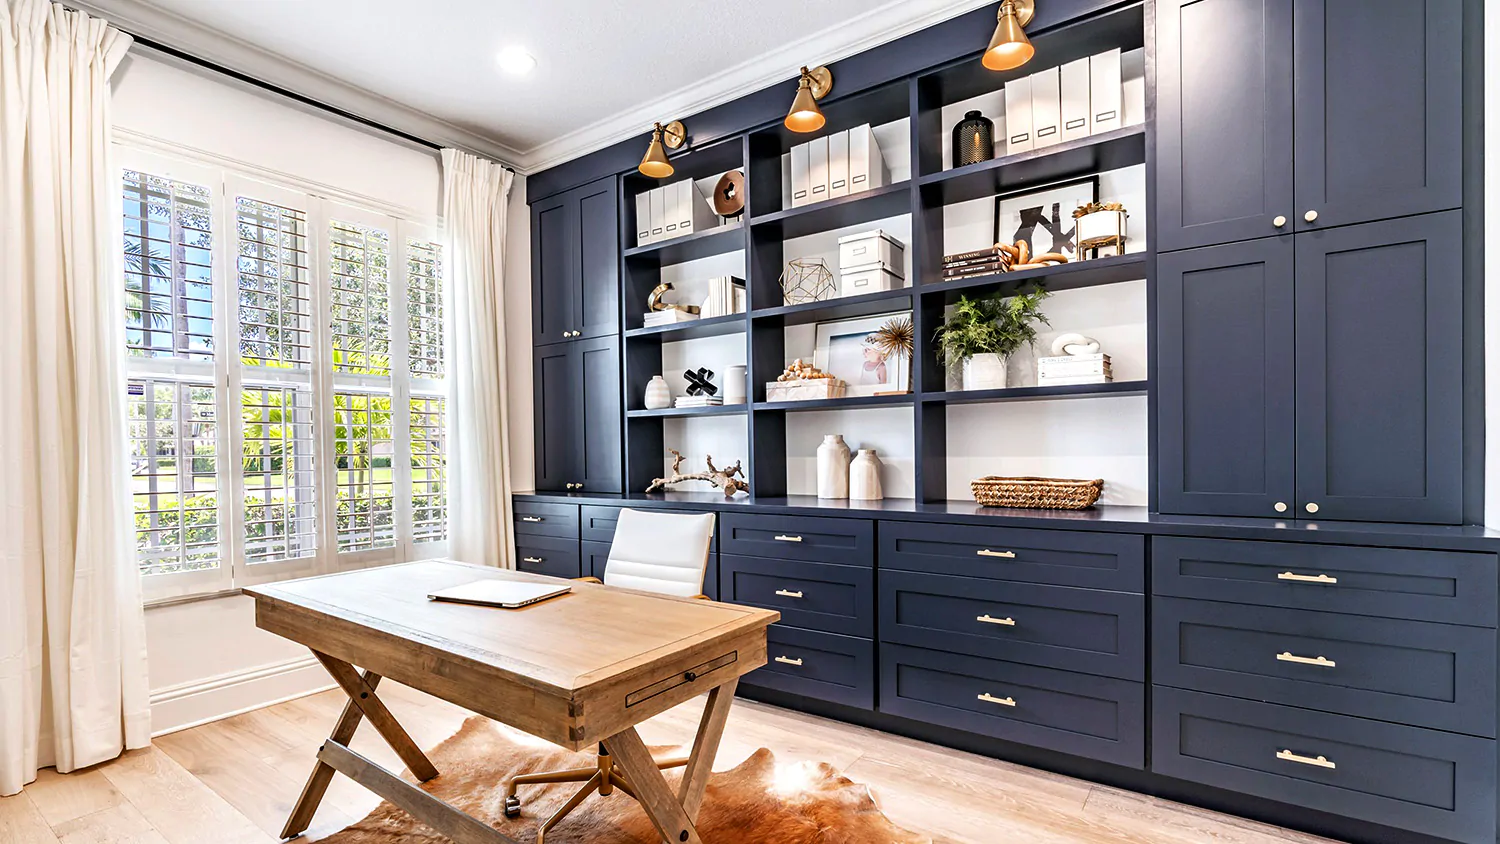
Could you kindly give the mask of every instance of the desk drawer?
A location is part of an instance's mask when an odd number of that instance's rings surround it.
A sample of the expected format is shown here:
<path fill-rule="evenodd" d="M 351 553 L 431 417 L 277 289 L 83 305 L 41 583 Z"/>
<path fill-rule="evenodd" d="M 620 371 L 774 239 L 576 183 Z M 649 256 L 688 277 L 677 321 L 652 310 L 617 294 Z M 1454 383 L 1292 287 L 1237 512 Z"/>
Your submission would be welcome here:
<path fill-rule="evenodd" d="M 612 541 L 619 518 L 621 508 L 612 506 L 582 505 L 580 509 L 580 539 L 608 543 Z"/>
<path fill-rule="evenodd" d="M 1136 768 L 1144 766 L 1145 724 L 1145 696 L 1143 684 L 1012 663 L 893 645 L 881 646 L 880 712 Z"/>
<path fill-rule="evenodd" d="M 1493 844 L 1496 832 L 1496 743 L 1491 740 L 1155 686 L 1153 694 L 1152 768 L 1157 773 L 1224 789 L 1463 842 Z"/>
<path fill-rule="evenodd" d="M 515 530 L 518 536 L 536 536 L 562 538 L 575 540 L 579 539 L 579 505 L 516 500 L 513 505 Z"/>
<path fill-rule="evenodd" d="M 864 566 L 869 567 L 874 564 L 874 523 L 868 520 L 853 519 L 726 513 L 721 516 L 720 553 Z"/>
<path fill-rule="evenodd" d="M 1144 589 L 1145 537 L 1134 535 L 899 522 L 882 522 L 879 529 L 880 561 L 881 569 L 895 569 L 1141 593 Z"/>
<path fill-rule="evenodd" d="M 743 683 L 868 710 L 874 708 L 875 652 L 873 640 L 788 627 L 779 623 L 768 628 L 768 661 L 765 666 L 745 676 Z"/>
<path fill-rule="evenodd" d="M 823 632 L 865 637 L 874 636 L 874 572 L 872 568 L 724 555 L 721 560 L 723 601 L 750 605 L 782 612 L 782 624 Z"/>
<path fill-rule="evenodd" d="M 1490 629 L 1159 597 L 1153 603 L 1153 682 L 1168 685 L 1488 737 L 1495 737 L 1496 675 L 1496 633 Z M 1306 662 L 1321 657 L 1324 663 Z"/>
<path fill-rule="evenodd" d="M 580 543 L 575 540 L 541 536 L 517 536 L 517 568 L 521 571 L 563 578 L 576 578 L 582 576 L 580 561 Z"/>
<path fill-rule="evenodd" d="M 917 573 L 881 571 L 879 621 L 881 641 L 1051 667 L 1088 674 L 1144 681 L 1145 611 L 1143 595 Z"/>
<path fill-rule="evenodd" d="M 1438 622 L 1495 627 L 1497 614 L 1497 560 L 1493 554 L 1167 537 L 1152 540 L 1153 590 L 1161 595 Z"/>

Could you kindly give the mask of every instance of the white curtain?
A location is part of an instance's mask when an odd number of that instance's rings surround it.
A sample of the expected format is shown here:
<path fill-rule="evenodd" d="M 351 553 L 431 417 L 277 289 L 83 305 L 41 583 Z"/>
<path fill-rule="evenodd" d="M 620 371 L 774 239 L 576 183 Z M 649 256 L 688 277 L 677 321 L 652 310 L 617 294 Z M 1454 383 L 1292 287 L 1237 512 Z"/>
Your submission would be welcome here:
<path fill-rule="evenodd" d="M 100 21 L 42 0 L 0 1 L 0 322 L 0 480 L 0 794 L 14 794 L 45 765 L 66 772 L 115 757 L 125 749 L 150 743 L 143 614 L 131 533 L 122 366 L 124 304 L 119 266 L 119 179 L 110 164 L 109 78 L 131 39 Z"/>
<path fill-rule="evenodd" d="M 515 174 L 497 164 L 454 149 L 443 149 L 444 219 L 450 294 L 449 371 L 450 486 L 449 491 L 450 554 L 455 560 L 512 568 L 506 360 L 506 318 L 503 286 L 508 197 Z"/>

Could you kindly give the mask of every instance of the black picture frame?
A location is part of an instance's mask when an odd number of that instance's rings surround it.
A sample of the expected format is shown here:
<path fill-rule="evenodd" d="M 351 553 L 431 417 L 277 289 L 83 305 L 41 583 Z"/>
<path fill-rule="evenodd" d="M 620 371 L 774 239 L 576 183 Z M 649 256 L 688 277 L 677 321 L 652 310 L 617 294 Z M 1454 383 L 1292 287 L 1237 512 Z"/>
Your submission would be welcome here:
<path fill-rule="evenodd" d="M 1099 176 L 1095 175 L 997 195 L 994 200 L 992 235 L 992 242 L 1010 244 L 1021 238 L 1023 232 L 1030 228 L 1031 234 L 1025 237 L 1032 246 L 1032 255 L 1060 251 L 1072 260 L 1078 259 L 1076 229 L 1072 215 L 1077 205 L 1099 201 Z M 1058 200 L 1049 211 L 1045 202 L 1038 206 L 1042 211 L 1037 220 L 1031 221 L 1023 214 L 1016 229 L 1010 229 L 1010 215 L 1005 207 L 1032 196 L 1040 197 L 1048 194 L 1058 195 Z M 1044 248 L 1040 248 L 1035 241 L 1036 223 L 1041 223 L 1044 230 L 1052 234 Z M 1088 190 L 1075 190 L 1076 196 L 1064 199 L 1066 190 L 1084 188 Z M 1002 225 L 1011 230 L 1002 233 Z M 1063 249 L 1065 239 L 1068 245 Z"/>

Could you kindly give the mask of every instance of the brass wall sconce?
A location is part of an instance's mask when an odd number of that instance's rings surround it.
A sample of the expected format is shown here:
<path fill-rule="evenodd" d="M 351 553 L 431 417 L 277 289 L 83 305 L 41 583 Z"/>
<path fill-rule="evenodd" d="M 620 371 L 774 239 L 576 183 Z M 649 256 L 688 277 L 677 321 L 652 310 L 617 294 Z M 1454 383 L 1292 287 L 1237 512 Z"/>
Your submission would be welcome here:
<path fill-rule="evenodd" d="M 669 160 L 666 152 L 667 148 L 675 150 L 685 145 L 686 141 L 685 127 L 681 121 L 672 121 L 664 126 L 660 123 L 655 123 L 648 149 L 638 168 L 640 173 L 648 177 L 660 179 L 670 177 L 675 172 Z"/>
<path fill-rule="evenodd" d="M 793 132 L 804 133 L 814 132 L 825 126 L 826 120 L 816 102 L 822 99 L 831 91 L 833 80 L 831 72 L 827 67 L 821 66 L 811 70 L 805 67 L 801 67 L 798 90 L 791 108 L 784 122 L 785 127 Z"/>
<path fill-rule="evenodd" d="M 1002 71 L 1014 69 L 1023 65 L 1033 57 L 1035 51 L 1024 31 L 1024 27 L 1033 19 L 1035 12 L 1035 0 L 1004 0 L 999 10 L 997 27 L 982 59 L 983 66 L 989 70 Z"/>

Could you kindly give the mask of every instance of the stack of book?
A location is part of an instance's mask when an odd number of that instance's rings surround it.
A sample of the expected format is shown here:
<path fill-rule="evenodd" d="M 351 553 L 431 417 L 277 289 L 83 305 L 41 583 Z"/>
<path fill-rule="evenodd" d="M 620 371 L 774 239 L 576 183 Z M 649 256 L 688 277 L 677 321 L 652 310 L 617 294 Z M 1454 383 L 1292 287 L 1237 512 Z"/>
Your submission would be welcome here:
<path fill-rule="evenodd" d="M 723 405 L 723 400 L 721 396 L 713 396 L 700 395 L 696 396 L 680 396 L 675 399 L 675 408 L 715 407 Z"/>
<path fill-rule="evenodd" d="M 744 280 L 733 276 L 722 276 L 707 280 L 708 295 L 699 309 L 703 318 L 721 317 L 744 312 L 746 304 Z"/>
<path fill-rule="evenodd" d="M 1112 382 L 1112 369 L 1109 355 L 1100 353 L 1089 355 L 1069 355 L 1038 358 L 1038 386 L 1065 386 L 1108 383 Z"/>
<path fill-rule="evenodd" d="M 1008 271 L 1010 267 L 1010 256 L 996 246 L 980 250 L 945 256 L 943 260 L 943 277 L 945 281 L 985 276 Z"/>
<path fill-rule="evenodd" d="M 695 320 L 700 318 L 699 313 L 693 313 L 673 307 L 670 307 L 664 310 L 645 313 L 643 323 L 644 327 L 649 328 Z"/>

